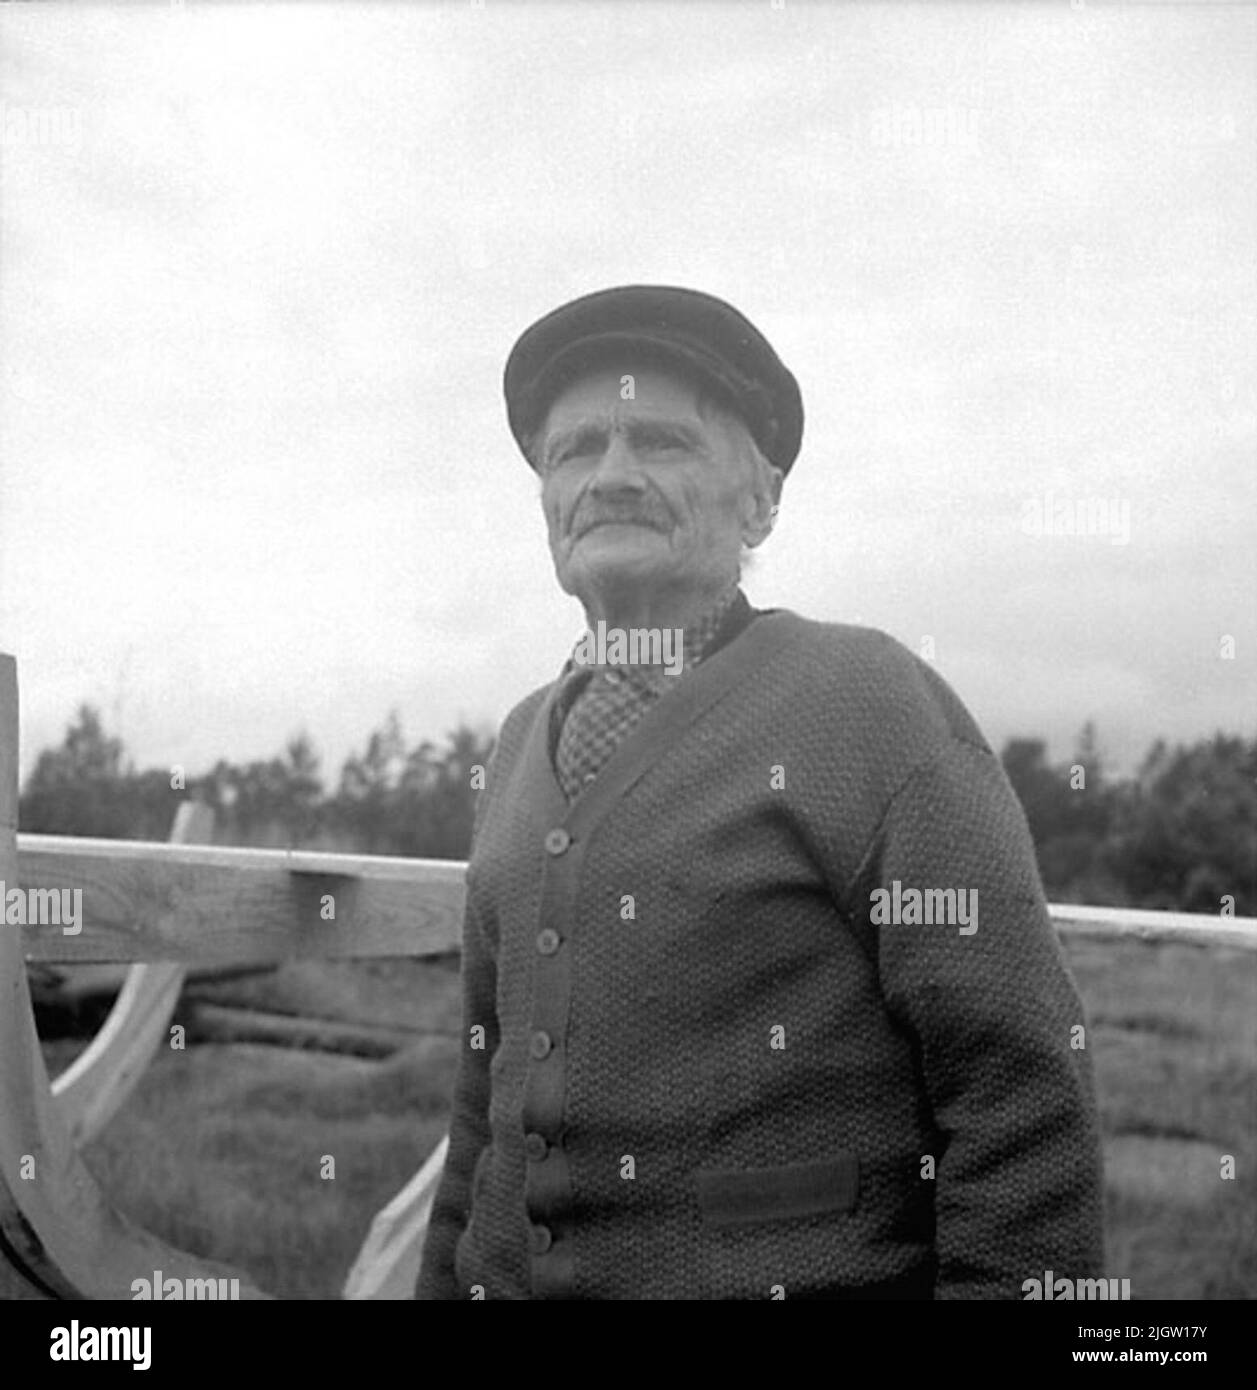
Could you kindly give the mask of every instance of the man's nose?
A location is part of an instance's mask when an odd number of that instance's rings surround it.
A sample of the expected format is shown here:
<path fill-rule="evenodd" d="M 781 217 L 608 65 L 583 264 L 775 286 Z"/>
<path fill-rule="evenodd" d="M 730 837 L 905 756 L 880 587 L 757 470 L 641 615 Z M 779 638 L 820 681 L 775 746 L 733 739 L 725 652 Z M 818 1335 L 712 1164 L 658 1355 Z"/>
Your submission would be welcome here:
<path fill-rule="evenodd" d="M 625 439 L 620 434 L 613 434 L 594 472 L 590 486 L 594 492 L 626 491 L 639 492 L 644 488 L 644 481 L 636 454 Z"/>

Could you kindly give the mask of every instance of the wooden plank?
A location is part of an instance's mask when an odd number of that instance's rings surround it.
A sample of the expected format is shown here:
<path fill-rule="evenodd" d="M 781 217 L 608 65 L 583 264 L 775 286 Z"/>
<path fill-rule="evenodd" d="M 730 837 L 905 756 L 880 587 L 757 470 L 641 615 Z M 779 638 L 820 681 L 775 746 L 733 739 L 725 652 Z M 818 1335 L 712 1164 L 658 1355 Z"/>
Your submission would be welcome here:
<path fill-rule="evenodd" d="M 83 929 L 75 936 L 53 925 L 21 928 L 27 960 L 64 963 L 158 961 L 263 963 L 303 957 L 346 959 L 438 953 L 460 946 L 465 866 L 462 862 L 28 835 L 18 835 L 20 882 L 37 887 L 83 889 Z M 1257 949 L 1257 919 L 1051 904 L 1052 918 L 1063 933 Z M 335 921 L 324 920 L 324 894 L 334 899 Z"/>
<path fill-rule="evenodd" d="M 187 1025 L 187 1042 L 192 1043 L 207 1041 L 269 1044 L 302 1050 L 318 1050 L 373 1059 L 385 1059 L 427 1035 L 416 1030 L 393 1026 L 281 1014 L 260 1010 L 234 1007 L 195 1000 L 188 1003 L 179 1018 Z"/>
<path fill-rule="evenodd" d="M 131 1282 L 158 1269 L 175 1278 L 239 1277 L 241 1298 L 265 1298 L 251 1282 L 229 1267 L 181 1252 L 141 1229 L 112 1208 L 84 1163 L 54 1103 L 33 1019 L 20 938 L 15 930 L 0 930 L 0 1252 L 36 1292 L 50 1298 L 131 1299 Z M 18 705 L 14 658 L 0 654 L 0 878 L 10 885 L 18 883 L 16 836 L 18 765 Z"/>
<path fill-rule="evenodd" d="M 41 1005 L 58 1006 L 70 1011 L 92 1004 L 105 1005 L 116 1001 L 132 972 L 139 969 L 138 965 L 116 964 L 50 964 L 43 961 L 30 972 L 31 990 L 37 1013 Z M 277 968 L 274 963 L 183 967 L 185 988 L 192 988 L 201 984 L 216 984 L 255 977 L 273 972 Z"/>
<path fill-rule="evenodd" d="M 354 1300 L 405 1300 L 413 1298 L 430 1214 L 448 1150 L 448 1134 L 442 1140 L 418 1172 L 374 1218 L 365 1241 L 347 1277 L 342 1296 Z"/>
<path fill-rule="evenodd" d="M 7 881 L 29 887 L 82 890 L 82 929 L 75 935 L 56 925 L 25 925 L 20 931 L 27 960 L 50 962 L 112 962 L 257 963 L 299 958 L 345 959 L 436 954 L 460 946 L 466 865 L 460 861 L 423 860 L 28 835 L 18 835 L 18 872 Z"/>
<path fill-rule="evenodd" d="M 52 1083 L 52 1095 L 73 1141 L 80 1147 L 98 1135 L 130 1095 L 160 1043 L 167 1039 L 167 1029 L 184 984 L 186 968 L 180 964 L 148 963 L 131 966 L 121 991 L 101 1029 L 87 1049 Z M 171 835 L 172 844 L 207 843 L 213 838 L 214 812 L 209 806 L 186 800 L 179 805 Z"/>
<path fill-rule="evenodd" d="M 1250 951 L 1257 950 L 1257 918 L 1247 917 L 1226 918 L 1209 914 L 1195 914 L 1121 908 L 1108 908 L 1066 904 L 1050 904 L 1049 911 L 1057 930 L 1063 935 L 1115 940 L 1137 940 L 1149 943 L 1170 943 L 1206 947 L 1227 947 Z"/>

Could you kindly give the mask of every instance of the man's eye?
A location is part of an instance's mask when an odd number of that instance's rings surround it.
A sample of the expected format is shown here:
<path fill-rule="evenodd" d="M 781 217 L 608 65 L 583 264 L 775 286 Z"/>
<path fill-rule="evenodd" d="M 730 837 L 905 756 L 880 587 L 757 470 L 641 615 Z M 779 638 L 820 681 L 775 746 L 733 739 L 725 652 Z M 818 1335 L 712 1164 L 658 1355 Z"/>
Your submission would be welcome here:
<path fill-rule="evenodd" d="M 589 440 L 578 440 L 560 448 L 556 461 L 560 463 L 594 457 L 599 451 L 599 447 L 595 441 Z"/>

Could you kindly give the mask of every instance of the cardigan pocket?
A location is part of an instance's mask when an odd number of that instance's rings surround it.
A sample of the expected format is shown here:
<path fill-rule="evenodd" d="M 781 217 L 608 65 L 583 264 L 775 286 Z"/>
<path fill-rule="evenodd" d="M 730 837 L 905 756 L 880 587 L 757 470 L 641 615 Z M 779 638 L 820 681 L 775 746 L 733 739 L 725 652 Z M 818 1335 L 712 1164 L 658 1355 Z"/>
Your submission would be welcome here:
<path fill-rule="evenodd" d="M 708 1169 L 695 1172 L 699 1204 L 704 1221 L 719 1226 L 800 1217 L 832 1212 L 849 1212 L 855 1208 L 858 1186 L 858 1160 L 854 1155 L 842 1154 L 830 1159 L 757 1169 Z"/>

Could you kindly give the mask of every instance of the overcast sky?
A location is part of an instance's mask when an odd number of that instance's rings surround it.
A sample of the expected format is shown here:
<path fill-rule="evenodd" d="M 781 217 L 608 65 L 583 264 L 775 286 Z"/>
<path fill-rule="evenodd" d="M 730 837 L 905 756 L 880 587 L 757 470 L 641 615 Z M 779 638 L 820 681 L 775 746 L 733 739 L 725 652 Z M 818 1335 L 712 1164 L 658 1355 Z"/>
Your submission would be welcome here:
<path fill-rule="evenodd" d="M 1014 733 L 1045 735 L 1060 757 L 1089 718 L 1114 764 L 1128 768 L 1154 739 L 1253 731 L 1257 548 L 1254 9 L 1227 5 L 1109 5 L 515 4 L 0 6 L 0 647 L 19 657 L 24 771 L 89 700 L 142 766 L 267 758 L 305 727 L 329 773 L 396 707 L 409 738 L 440 737 L 460 720 L 495 726 L 518 699 L 556 674 L 583 628 L 582 610 L 554 582 L 534 477 L 513 447 L 500 395 L 501 365 L 519 332 L 564 299 L 620 282 L 684 284 L 726 297 L 760 325 L 801 382 L 808 422 L 777 527 L 744 580 L 752 603 L 881 628 L 934 659 L 997 746 Z M 1036 514 L 1085 505 L 1098 535 L 1032 534 Z"/>

